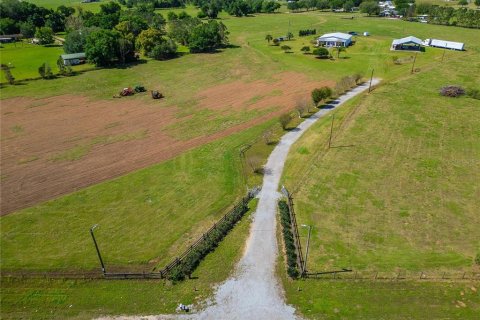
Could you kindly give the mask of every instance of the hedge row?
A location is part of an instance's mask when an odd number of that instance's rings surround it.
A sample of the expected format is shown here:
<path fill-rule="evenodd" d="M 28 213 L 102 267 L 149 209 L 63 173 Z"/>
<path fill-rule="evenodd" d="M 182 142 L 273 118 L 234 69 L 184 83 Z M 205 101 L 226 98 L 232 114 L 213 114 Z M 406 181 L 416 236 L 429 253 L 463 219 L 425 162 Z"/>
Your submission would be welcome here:
<path fill-rule="evenodd" d="M 285 246 L 286 250 L 287 260 L 287 272 L 290 277 L 294 279 L 298 278 L 300 274 L 298 270 L 296 249 L 293 235 L 291 225 L 291 221 L 289 209 L 286 201 L 282 200 L 278 203 L 279 208 L 281 225 L 282 225 L 282 232 Z"/>
<path fill-rule="evenodd" d="M 211 230 L 211 231 L 204 235 L 202 240 L 193 248 L 188 253 L 176 266 L 169 271 L 167 278 L 173 281 L 180 281 L 190 276 L 206 255 L 214 250 L 229 232 L 248 210 L 248 201 L 252 198 L 249 196 L 245 198 L 230 211 L 226 218 L 215 225 Z"/>
<path fill-rule="evenodd" d="M 304 30 L 299 30 L 299 34 L 300 38 L 302 36 L 312 35 L 316 35 L 316 29 L 308 29 Z"/>

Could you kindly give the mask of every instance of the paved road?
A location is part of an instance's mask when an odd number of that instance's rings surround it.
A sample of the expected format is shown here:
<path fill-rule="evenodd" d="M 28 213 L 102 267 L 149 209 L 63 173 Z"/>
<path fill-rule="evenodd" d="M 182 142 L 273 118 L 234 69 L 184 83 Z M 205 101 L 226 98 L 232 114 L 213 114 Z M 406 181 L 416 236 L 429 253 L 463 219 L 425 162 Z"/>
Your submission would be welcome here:
<path fill-rule="evenodd" d="M 275 276 L 275 268 L 278 251 L 276 237 L 276 222 L 275 218 L 277 201 L 280 195 L 278 191 L 280 179 L 289 150 L 293 143 L 297 141 L 303 133 L 319 119 L 340 106 L 346 101 L 368 89 L 368 83 L 350 91 L 336 100 L 331 109 L 323 109 L 301 123 L 296 129 L 289 132 L 284 135 L 269 157 L 265 169 L 265 174 L 257 208 L 251 228 L 251 232 L 246 245 L 245 253 L 236 268 L 232 277 L 220 285 L 217 289 L 211 305 L 199 313 L 180 317 L 191 319 L 263 319 L 268 320 L 297 319 L 294 308 L 285 303 L 281 288 Z M 175 316 L 162 316 L 142 317 L 142 319 L 171 319 Z M 379 83 L 379 79 L 374 79 L 373 85 Z"/>

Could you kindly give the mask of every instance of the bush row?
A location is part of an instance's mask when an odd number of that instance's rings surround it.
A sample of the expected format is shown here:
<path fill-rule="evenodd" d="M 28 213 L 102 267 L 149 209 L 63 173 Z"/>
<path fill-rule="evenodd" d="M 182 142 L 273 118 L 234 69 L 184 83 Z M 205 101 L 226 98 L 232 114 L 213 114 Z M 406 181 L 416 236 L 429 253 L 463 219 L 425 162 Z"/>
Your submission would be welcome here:
<path fill-rule="evenodd" d="M 316 35 L 316 29 L 307 29 L 305 30 L 299 30 L 299 36 L 302 37 L 300 36 Z"/>
<path fill-rule="evenodd" d="M 337 95 L 340 95 L 353 88 L 362 83 L 362 75 L 358 74 L 355 74 L 355 75 L 343 77 L 340 81 L 337 82 L 335 87 L 334 90 Z"/>
<path fill-rule="evenodd" d="M 201 241 L 193 248 L 187 254 L 179 263 L 168 272 L 167 279 L 174 281 L 180 281 L 190 276 L 206 255 L 214 250 L 229 232 L 248 210 L 248 203 L 252 197 L 250 195 L 246 197 L 230 211 L 226 218 L 215 225 L 211 230 L 211 231 L 204 235 Z"/>
<path fill-rule="evenodd" d="M 291 227 L 291 222 L 289 209 L 287 204 L 284 200 L 280 200 L 278 204 L 279 208 L 281 225 L 282 225 L 282 232 L 286 251 L 287 261 L 287 274 L 293 279 L 298 278 L 300 274 L 298 270 L 296 249 L 293 235 Z"/>

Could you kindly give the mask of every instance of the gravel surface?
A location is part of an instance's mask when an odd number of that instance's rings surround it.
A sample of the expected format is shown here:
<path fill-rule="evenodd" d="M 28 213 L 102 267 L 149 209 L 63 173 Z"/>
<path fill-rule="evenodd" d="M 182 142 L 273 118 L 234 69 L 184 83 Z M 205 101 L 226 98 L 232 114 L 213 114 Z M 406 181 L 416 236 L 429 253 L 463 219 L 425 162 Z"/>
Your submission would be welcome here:
<path fill-rule="evenodd" d="M 323 109 L 304 121 L 295 129 L 284 135 L 269 157 L 265 169 L 265 174 L 257 208 L 251 227 L 251 232 L 246 244 L 245 253 L 236 268 L 233 276 L 218 287 L 211 303 L 206 309 L 196 314 L 177 316 L 177 318 L 188 319 L 262 319 L 268 320 L 295 319 L 299 318 L 295 313 L 295 309 L 285 303 L 281 287 L 275 276 L 275 268 L 278 251 L 276 236 L 276 209 L 277 201 L 280 196 L 278 191 L 280 179 L 289 150 L 292 144 L 297 141 L 302 134 L 319 119 L 351 98 L 368 89 L 368 84 L 364 84 L 348 92 L 335 101 L 331 109 Z M 174 319 L 174 315 L 140 317 L 144 319 Z M 117 317 L 115 319 L 131 319 L 134 317 Z M 372 85 L 379 83 L 379 79 L 374 79 Z"/>

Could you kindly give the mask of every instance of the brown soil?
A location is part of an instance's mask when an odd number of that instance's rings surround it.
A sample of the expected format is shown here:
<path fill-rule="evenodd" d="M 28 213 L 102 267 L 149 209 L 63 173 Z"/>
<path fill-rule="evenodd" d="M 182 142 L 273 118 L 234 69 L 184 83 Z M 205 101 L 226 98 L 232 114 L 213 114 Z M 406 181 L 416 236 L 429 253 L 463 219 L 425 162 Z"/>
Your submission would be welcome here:
<path fill-rule="evenodd" d="M 293 73 L 283 73 L 275 77 L 274 81 L 235 82 L 210 88 L 200 93 L 200 107 L 214 109 L 261 109 L 276 106 L 275 111 L 255 119 L 206 136 L 199 136 L 187 141 L 179 141 L 168 135 L 165 128 L 180 120 L 175 118 L 176 107 L 166 107 L 165 102 L 146 102 L 136 97 L 108 100 L 92 101 L 85 97 L 70 95 L 57 96 L 44 99 L 16 98 L 1 101 L 1 215 L 6 214 L 77 190 L 174 157 L 185 151 L 251 127 L 272 118 L 293 107 L 298 99 L 307 97 L 314 87 L 333 84 L 329 82 L 311 82 L 304 75 Z"/>

